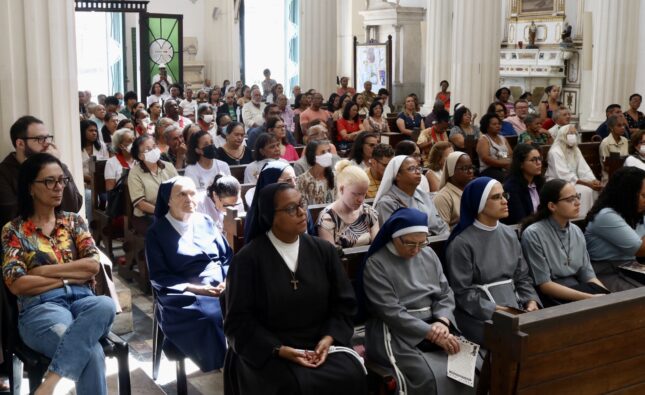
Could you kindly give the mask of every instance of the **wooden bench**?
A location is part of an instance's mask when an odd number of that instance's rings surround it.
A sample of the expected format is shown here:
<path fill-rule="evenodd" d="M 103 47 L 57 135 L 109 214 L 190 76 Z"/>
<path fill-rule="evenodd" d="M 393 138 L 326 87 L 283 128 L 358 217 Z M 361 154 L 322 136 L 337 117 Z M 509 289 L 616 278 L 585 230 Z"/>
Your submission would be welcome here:
<path fill-rule="evenodd" d="M 295 139 L 298 144 L 303 144 L 304 140 L 304 138 L 303 140 L 304 134 L 301 128 L 300 121 L 300 114 L 295 114 L 293 118 L 294 126 L 294 130 L 293 134 Z"/>
<path fill-rule="evenodd" d="M 125 262 L 118 267 L 118 273 L 123 279 L 136 281 L 139 287 L 143 292 L 148 294 L 151 292 L 148 269 L 145 254 L 145 237 L 135 232 L 132 223 L 132 219 L 134 216 L 134 209 L 126 182 L 123 193 L 125 204 L 124 233 L 124 241 L 123 248 L 125 252 Z"/>
<path fill-rule="evenodd" d="M 611 178 L 615 171 L 623 167 L 626 157 L 621 157 L 618 153 L 614 154 L 612 153 L 609 157 L 605 158 L 603 165 L 604 170 L 607 172 L 608 178 Z"/>
<path fill-rule="evenodd" d="M 381 133 L 381 143 L 386 144 L 388 144 L 394 148 L 399 142 L 407 139 L 406 136 L 398 132 L 391 132 L 387 133 Z"/>
<path fill-rule="evenodd" d="M 244 182 L 244 173 L 247 166 L 248 165 L 230 165 L 229 167 L 231 174 L 231 176 L 235 177 L 239 182 L 241 184 L 245 183 Z"/>
<path fill-rule="evenodd" d="M 88 224 L 97 248 L 103 245 L 109 258 L 114 261 L 112 250 L 112 240 L 106 235 L 104 235 L 104 231 L 111 223 L 110 219 L 105 211 L 106 206 L 106 202 L 102 202 L 100 196 L 106 194 L 104 175 L 106 160 L 97 161 L 95 156 L 90 158 L 89 167 L 91 178 L 90 186 L 91 190 L 91 201 L 85 204 L 91 204 L 92 212 L 92 221 Z"/>
<path fill-rule="evenodd" d="M 571 303 L 520 315 L 496 312 L 492 320 L 487 322 L 485 328 L 485 346 L 490 352 L 491 361 L 490 394 L 592 394 L 645 393 L 645 375 L 642 370 L 645 363 L 645 287 L 631 290 Z"/>

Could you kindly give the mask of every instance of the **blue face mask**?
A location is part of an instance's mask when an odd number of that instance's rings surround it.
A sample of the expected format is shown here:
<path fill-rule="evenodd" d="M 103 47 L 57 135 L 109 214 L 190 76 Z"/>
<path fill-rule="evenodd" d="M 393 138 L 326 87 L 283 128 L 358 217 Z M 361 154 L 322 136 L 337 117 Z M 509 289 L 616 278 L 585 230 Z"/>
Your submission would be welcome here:
<path fill-rule="evenodd" d="M 122 107 L 124 106 L 124 100 L 119 100 L 119 106 Z"/>

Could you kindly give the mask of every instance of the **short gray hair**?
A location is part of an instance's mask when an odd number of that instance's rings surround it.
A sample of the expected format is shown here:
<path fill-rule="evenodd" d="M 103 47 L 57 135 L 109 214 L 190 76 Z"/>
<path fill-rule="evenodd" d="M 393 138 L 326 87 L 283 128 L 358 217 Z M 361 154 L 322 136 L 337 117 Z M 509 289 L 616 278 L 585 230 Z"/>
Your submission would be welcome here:
<path fill-rule="evenodd" d="M 134 139 L 134 132 L 131 130 L 127 128 L 122 128 L 115 131 L 115 132 L 112 136 L 112 142 L 111 142 L 114 152 L 120 152 L 120 147 L 119 147 L 122 143 L 126 135 L 131 135 Z"/>
<path fill-rule="evenodd" d="M 164 129 L 163 133 L 164 139 L 166 142 L 166 143 L 170 142 L 171 138 L 170 139 L 170 134 L 176 131 L 180 131 L 181 134 L 181 132 L 178 126 L 174 124 L 171 124 Z"/>
<path fill-rule="evenodd" d="M 537 119 L 539 119 L 539 115 L 538 114 L 534 114 L 528 113 L 530 114 L 527 114 L 524 120 L 524 124 L 527 125 L 531 124 L 532 123 Z"/>

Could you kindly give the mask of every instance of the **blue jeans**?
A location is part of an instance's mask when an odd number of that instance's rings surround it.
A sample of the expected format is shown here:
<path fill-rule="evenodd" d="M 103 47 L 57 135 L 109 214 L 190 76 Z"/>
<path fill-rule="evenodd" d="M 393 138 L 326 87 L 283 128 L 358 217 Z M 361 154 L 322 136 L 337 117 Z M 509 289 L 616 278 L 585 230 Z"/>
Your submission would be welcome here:
<path fill-rule="evenodd" d="M 61 376 L 75 381 L 77 395 L 96 394 L 107 394 L 105 371 L 105 359 L 99 339 L 108 334 L 115 315 L 115 304 L 108 296 L 95 296 L 87 286 L 70 285 L 48 291 L 36 296 L 17 298 L 20 310 L 19 321 L 19 334 L 26 345 L 52 359 L 49 370 Z"/>

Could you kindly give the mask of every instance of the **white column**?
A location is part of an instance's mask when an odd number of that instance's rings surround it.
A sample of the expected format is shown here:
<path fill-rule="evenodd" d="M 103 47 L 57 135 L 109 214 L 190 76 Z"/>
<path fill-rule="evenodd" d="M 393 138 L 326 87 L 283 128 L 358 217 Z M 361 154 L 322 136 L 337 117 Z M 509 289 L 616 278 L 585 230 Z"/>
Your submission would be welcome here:
<path fill-rule="evenodd" d="M 631 0 L 615 0 L 610 2 L 602 1 L 597 1 L 593 11 L 593 37 L 591 103 L 591 108 L 582 127 L 586 129 L 595 129 L 606 119 L 605 110 L 608 104 L 616 103 L 625 105 L 635 85 L 636 77 L 636 66 L 639 29 L 639 2 Z"/>
<path fill-rule="evenodd" d="M 638 36 L 637 40 L 638 44 L 638 54 L 637 65 L 641 65 L 645 64 L 645 24 L 641 23 L 638 29 Z M 637 73 L 635 85 L 634 92 L 643 95 L 645 94 L 645 73 L 639 72 L 641 73 Z M 640 15 L 639 20 L 645 20 L 645 0 L 640 0 Z"/>
<path fill-rule="evenodd" d="M 8 130 L 15 120 L 26 114 L 32 115 L 42 120 L 51 134 L 55 136 L 55 143 L 60 154 L 60 160 L 69 167 L 79 190 L 83 190 L 83 180 L 78 110 L 77 73 L 74 0 L 10 0 L 0 2 L 0 51 L 2 58 L 0 69 L 0 123 L 3 133 L 0 155 L 3 159 L 12 149 Z"/>
<path fill-rule="evenodd" d="M 481 116 L 494 99 L 494 94 L 499 85 L 499 65 L 501 34 L 499 27 L 501 23 L 501 0 L 480 1 L 476 0 L 453 0 L 454 20 L 458 22 L 459 26 L 453 29 L 452 50 L 451 105 L 462 103 Z"/>
<path fill-rule="evenodd" d="M 303 91 L 313 88 L 320 92 L 325 97 L 336 90 L 337 62 L 336 63 L 337 47 L 336 0 L 300 0 L 299 47 L 299 83 Z"/>
<path fill-rule="evenodd" d="M 337 0 L 338 39 L 337 42 L 338 49 L 337 50 L 337 68 L 339 76 L 348 76 L 350 81 L 353 81 L 353 26 L 352 21 L 354 16 L 352 13 L 354 0 Z"/>
<path fill-rule="evenodd" d="M 424 105 L 421 111 L 424 114 L 431 112 L 434 101 L 435 95 L 440 89 L 439 83 L 443 80 L 448 80 L 451 84 L 452 48 L 453 10 L 453 0 L 428 0 L 426 12 L 426 39 L 427 43 L 425 57 L 425 84 Z"/>
<path fill-rule="evenodd" d="M 240 45 L 239 22 L 236 22 L 235 6 L 233 1 L 223 0 L 204 0 L 204 31 L 205 45 L 199 44 L 199 48 L 204 50 L 204 57 L 205 68 L 204 72 L 205 78 L 210 78 L 213 84 L 221 85 L 225 79 L 230 80 L 233 86 L 236 80 L 240 80 Z M 214 8 L 218 8 L 214 19 L 213 16 Z"/>

